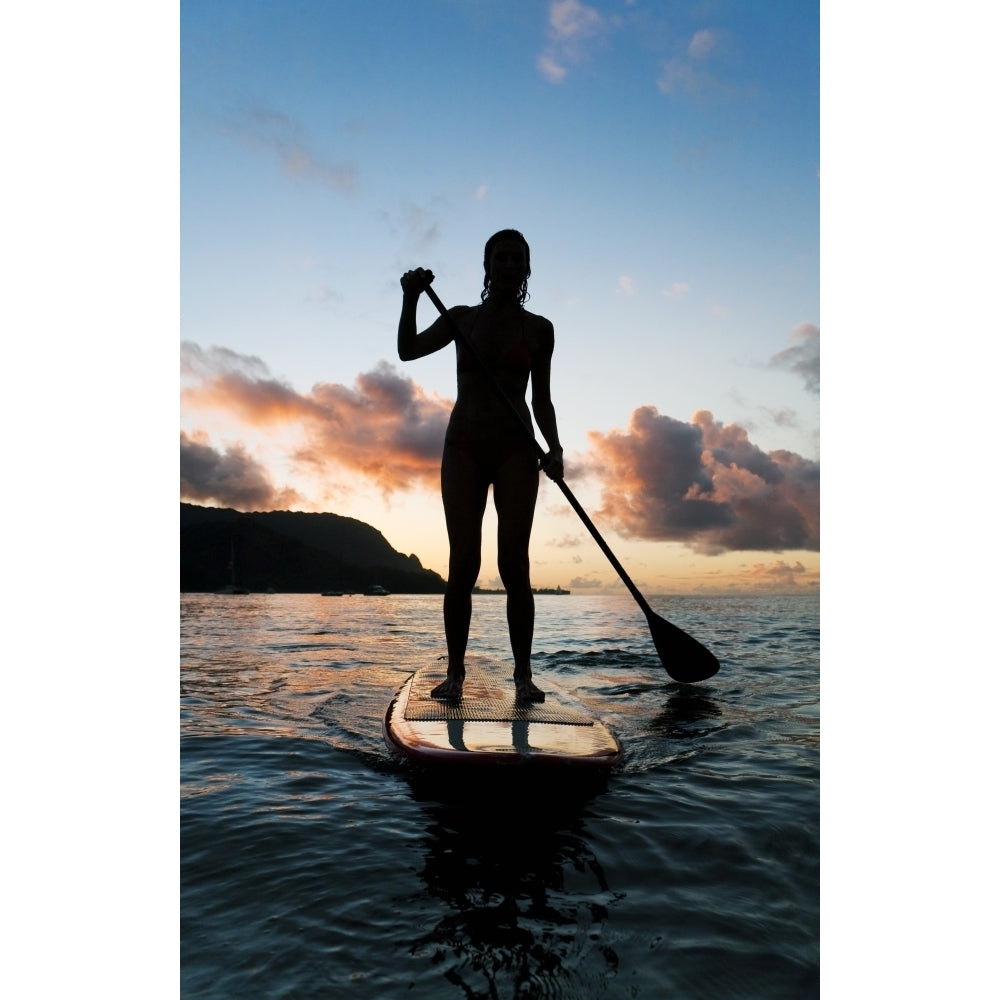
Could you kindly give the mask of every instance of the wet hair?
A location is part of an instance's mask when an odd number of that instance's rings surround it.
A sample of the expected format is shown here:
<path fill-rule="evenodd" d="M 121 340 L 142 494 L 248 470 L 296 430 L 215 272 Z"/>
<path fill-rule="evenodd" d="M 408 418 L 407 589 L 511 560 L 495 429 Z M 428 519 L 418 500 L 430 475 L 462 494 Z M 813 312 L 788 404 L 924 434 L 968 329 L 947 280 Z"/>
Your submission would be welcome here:
<path fill-rule="evenodd" d="M 495 244 L 500 241 L 509 239 L 518 241 L 524 245 L 526 269 L 525 275 L 519 287 L 517 297 L 522 308 L 528 296 L 527 281 L 531 274 L 530 263 L 530 248 L 523 234 L 513 229 L 504 229 L 491 236 L 486 243 L 484 253 L 484 286 L 481 295 L 481 300 L 485 302 L 491 291 L 490 268 L 490 260 Z"/>

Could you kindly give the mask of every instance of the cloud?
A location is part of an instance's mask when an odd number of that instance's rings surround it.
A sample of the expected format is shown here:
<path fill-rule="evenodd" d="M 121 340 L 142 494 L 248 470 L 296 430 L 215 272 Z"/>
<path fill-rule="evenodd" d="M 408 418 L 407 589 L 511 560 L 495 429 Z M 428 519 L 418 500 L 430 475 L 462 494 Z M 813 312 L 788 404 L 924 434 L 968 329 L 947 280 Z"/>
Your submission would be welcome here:
<path fill-rule="evenodd" d="M 452 402 L 429 396 L 413 381 L 398 374 L 389 364 L 382 362 L 373 371 L 358 375 L 353 389 L 331 382 L 313 387 L 311 398 L 321 414 L 321 418 L 311 422 L 309 442 L 295 454 L 296 460 L 321 469 L 331 462 L 351 470 L 376 483 L 385 495 L 414 488 L 437 488 L 440 476 L 440 458 Z"/>
<path fill-rule="evenodd" d="M 562 83 L 567 74 L 569 65 L 576 64 L 587 58 L 591 45 L 605 33 L 607 25 L 604 19 L 597 9 L 575 0 L 556 0 L 549 5 L 549 43 L 537 59 L 536 63 L 539 70 L 551 83 Z"/>
<path fill-rule="evenodd" d="M 693 67 L 685 60 L 676 58 L 663 62 L 656 84 L 662 93 L 673 96 L 683 93 L 696 93 L 700 87 L 699 79 Z"/>
<path fill-rule="evenodd" d="M 230 412 L 249 425 L 256 427 L 320 418 L 321 413 L 312 400 L 272 377 L 263 362 L 256 357 L 241 355 L 226 348 L 214 347 L 207 351 L 195 344 L 186 341 L 182 346 L 182 372 L 197 379 L 196 384 L 181 389 L 182 403 L 194 409 L 218 409 Z"/>
<path fill-rule="evenodd" d="M 679 298 L 684 296 L 691 290 L 691 286 L 687 283 L 683 282 L 675 282 L 670 287 L 661 290 L 662 296 L 670 298 Z"/>
<path fill-rule="evenodd" d="M 440 225 L 436 216 L 431 212 L 415 204 L 409 204 L 404 211 L 402 222 L 406 245 L 420 251 L 425 251 L 431 248 L 440 238 Z"/>
<path fill-rule="evenodd" d="M 399 244 L 402 255 L 397 262 L 397 266 L 404 268 L 412 267 L 412 255 L 428 253 L 440 239 L 441 231 L 441 217 L 451 212 L 451 206 L 446 199 L 432 199 L 429 209 L 413 203 L 402 204 L 396 211 L 379 210 L 379 217 L 387 226 L 390 234 Z"/>
<path fill-rule="evenodd" d="M 352 192 L 357 186 L 357 166 L 350 162 L 331 163 L 313 149 L 300 124 L 284 113 L 263 107 L 250 107 L 226 123 L 226 130 L 252 148 L 262 149 L 273 155 L 282 171 L 289 176 L 316 182 L 339 192 Z"/>
<path fill-rule="evenodd" d="M 194 342 L 186 341 L 181 343 L 181 373 L 195 378 L 206 378 L 223 371 L 241 371 L 250 377 L 266 377 L 268 373 L 267 365 L 255 355 L 242 355 L 228 348 L 215 345 L 207 351 Z"/>
<path fill-rule="evenodd" d="M 576 548 L 581 546 L 583 540 L 580 535 L 570 536 L 572 535 L 565 535 L 560 539 L 552 539 L 546 543 L 550 546 L 561 548 Z"/>
<path fill-rule="evenodd" d="M 188 342 L 182 349 L 185 370 L 198 380 L 182 389 L 182 403 L 189 412 L 211 409 L 223 410 L 252 428 L 297 431 L 298 442 L 288 453 L 289 461 L 312 474 L 333 475 L 334 466 L 377 485 L 386 496 L 400 490 L 437 487 L 445 430 L 453 403 L 425 393 L 416 383 L 398 373 L 383 361 L 374 370 L 358 375 L 352 387 L 332 382 L 316 384 L 309 392 L 300 392 L 272 377 L 260 360 L 215 347 L 208 351 Z"/>
<path fill-rule="evenodd" d="M 684 53 L 661 63 L 657 84 L 661 92 L 673 98 L 686 97 L 699 99 L 732 95 L 735 91 L 733 85 L 724 81 L 708 68 L 709 61 L 725 61 L 731 50 L 730 37 L 725 33 L 712 29 L 699 29 L 691 38 Z"/>
<path fill-rule="evenodd" d="M 769 362 L 772 367 L 783 368 L 803 377 L 806 390 L 818 394 L 820 390 L 820 331 L 817 326 L 807 323 L 801 323 L 791 332 L 792 345 L 774 355 Z"/>
<path fill-rule="evenodd" d="M 595 8 L 589 7 L 577 0 L 557 0 L 549 5 L 549 21 L 554 37 L 563 41 L 592 36 L 601 30 L 603 23 L 601 15 Z"/>
<path fill-rule="evenodd" d="M 288 508 L 301 502 L 301 497 L 292 489 L 275 490 L 264 467 L 247 453 L 243 445 L 237 443 L 226 447 L 224 451 L 218 451 L 211 446 L 204 435 L 196 434 L 189 436 L 182 431 L 180 437 L 180 499 L 192 502 L 211 502 L 242 510 L 268 510 Z"/>
<path fill-rule="evenodd" d="M 318 282 L 313 284 L 307 289 L 306 300 L 310 302 L 321 303 L 327 303 L 334 302 L 339 303 L 344 301 L 344 295 L 324 282 Z"/>
<path fill-rule="evenodd" d="M 618 278 L 617 288 L 619 293 L 629 296 L 633 296 L 636 291 L 635 281 L 631 276 L 623 275 Z"/>
<path fill-rule="evenodd" d="M 716 46 L 718 39 L 717 33 L 709 29 L 703 29 L 696 32 L 689 43 L 688 50 L 688 54 L 692 60 L 699 61 L 704 60 Z"/>
<path fill-rule="evenodd" d="M 549 51 L 539 55 L 536 63 L 539 70 L 546 79 L 553 83 L 561 83 L 567 76 L 568 68 L 558 63 L 553 55 Z"/>
<path fill-rule="evenodd" d="M 808 570 L 800 560 L 791 565 L 782 559 L 769 564 L 755 563 L 747 570 L 745 575 L 752 583 L 754 590 L 785 590 L 800 586 L 815 587 L 818 583 L 818 575 Z"/>
<path fill-rule="evenodd" d="M 613 523 L 621 534 L 652 540 L 677 541 L 702 554 L 719 554 L 726 551 L 752 550 L 756 551 L 819 550 L 819 464 L 782 450 L 766 453 L 751 443 L 745 430 L 736 424 L 722 425 L 707 411 L 698 411 L 689 424 L 661 414 L 651 405 L 634 410 L 627 432 L 591 433 L 590 470 L 602 483 L 601 515 Z"/>
<path fill-rule="evenodd" d="M 766 407 L 759 407 L 774 426 L 785 428 L 798 428 L 800 424 L 799 418 L 795 411 L 788 408 L 777 409 Z"/>

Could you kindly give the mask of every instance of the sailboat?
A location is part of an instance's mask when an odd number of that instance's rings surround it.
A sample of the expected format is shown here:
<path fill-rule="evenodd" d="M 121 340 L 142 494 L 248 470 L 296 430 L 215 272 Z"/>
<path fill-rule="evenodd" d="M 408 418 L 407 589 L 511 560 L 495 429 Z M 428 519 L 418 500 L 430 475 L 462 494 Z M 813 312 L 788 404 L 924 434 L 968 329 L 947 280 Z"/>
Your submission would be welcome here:
<path fill-rule="evenodd" d="M 231 553 L 228 567 L 232 581 L 223 589 L 222 593 L 238 595 L 246 595 L 250 593 L 249 589 L 237 585 L 236 581 L 235 562 L 235 555 L 234 542 L 231 541 Z"/>

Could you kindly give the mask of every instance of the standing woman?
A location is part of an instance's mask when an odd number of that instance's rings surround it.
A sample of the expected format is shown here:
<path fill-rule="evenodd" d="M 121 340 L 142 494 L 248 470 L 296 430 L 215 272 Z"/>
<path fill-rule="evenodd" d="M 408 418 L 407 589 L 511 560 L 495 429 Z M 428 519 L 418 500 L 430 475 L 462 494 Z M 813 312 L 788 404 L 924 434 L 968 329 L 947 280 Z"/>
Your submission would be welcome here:
<path fill-rule="evenodd" d="M 492 484 L 498 523 L 498 569 L 507 594 L 507 615 L 518 701 L 544 701 L 545 694 L 532 682 L 530 661 L 534 621 L 534 603 L 529 574 L 529 541 L 538 488 L 539 464 L 535 449 L 474 358 L 455 339 L 451 326 L 442 316 L 418 335 L 416 321 L 417 300 L 433 279 L 432 272 L 418 267 L 402 276 L 403 301 L 398 330 L 398 354 L 403 362 L 424 357 L 456 341 L 458 391 L 446 434 L 441 471 L 442 494 L 450 548 L 449 571 L 444 603 L 444 620 L 448 653 L 447 679 L 432 691 L 433 698 L 459 699 L 465 675 L 464 661 L 471 617 L 471 595 L 480 571 L 482 524 L 489 488 Z M 530 266 L 530 249 L 521 232 L 505 229 L 487 240 L 484 256 L 484 287 L 479 305 L 454 307 L 448 312 L 530 427 L 530 417 L 525 395 L 530 378 L 532 394 L 531 411 L 550 450 L 541 466 L 553 481 L 563 478 L 562 453 L 550 391 L 550 368 L 555 335 L 551 321 L 524 310 Z"/>

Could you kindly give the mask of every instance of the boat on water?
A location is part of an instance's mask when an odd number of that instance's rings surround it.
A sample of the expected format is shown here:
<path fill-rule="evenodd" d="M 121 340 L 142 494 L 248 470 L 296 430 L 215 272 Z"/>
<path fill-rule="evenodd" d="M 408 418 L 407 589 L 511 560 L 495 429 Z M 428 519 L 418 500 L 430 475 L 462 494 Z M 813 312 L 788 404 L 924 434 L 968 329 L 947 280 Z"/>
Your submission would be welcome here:
<path fill-rule="evenodd" d="M 366 589 L 365 594 L 368 596 L 389 596 L 391 592 L 381 585 L 377 584 L 373 584 Z"/>
<path fill-rule="evenodd" d="M 222 594 L 241 595 L 247 595 L 250 593 L 249 589 L 237 583 L 235 565 L 235 549 L 234 544 L 231 540 L 231 553 L 228 567 L 232 581 L 218 592 Z"/>

